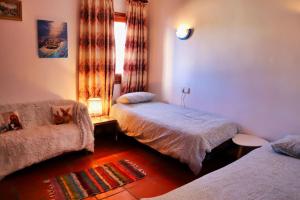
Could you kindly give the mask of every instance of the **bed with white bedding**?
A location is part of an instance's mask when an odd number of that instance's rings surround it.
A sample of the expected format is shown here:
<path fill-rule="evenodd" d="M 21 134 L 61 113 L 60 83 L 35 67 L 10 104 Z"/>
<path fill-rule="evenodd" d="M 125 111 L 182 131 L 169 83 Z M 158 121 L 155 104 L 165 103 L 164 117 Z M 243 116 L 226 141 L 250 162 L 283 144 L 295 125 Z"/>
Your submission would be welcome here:
<path fill-rule="evenodd" d="M 239 160 L 227 166 L 202 177 L 192 182 L 161 196 L 153 198 L 146 198 L 142 200 L 228 200 L 233 200 L 237 199 L 246 200 L 300 200 L 300 159 L 295 158 L 274 152 L 269 144 L 253 151 Z"/>
<path fill-rule="evenodd" d="M 110 115 L 117 120 L 123 132 L 143 143 L 164 154 L 180 160 L 182 162 L 188 164 L 191 170 L 196 174 L 200 172 L 206 153 L 233 137 L 238 131 L 238 126 L 234 123 L 213 114 L 184 108 L 179 106 L 157 102 L 146 102 L 148 103 L 126 104 L 120 104 L 120 103 L 113 105 Z"/>

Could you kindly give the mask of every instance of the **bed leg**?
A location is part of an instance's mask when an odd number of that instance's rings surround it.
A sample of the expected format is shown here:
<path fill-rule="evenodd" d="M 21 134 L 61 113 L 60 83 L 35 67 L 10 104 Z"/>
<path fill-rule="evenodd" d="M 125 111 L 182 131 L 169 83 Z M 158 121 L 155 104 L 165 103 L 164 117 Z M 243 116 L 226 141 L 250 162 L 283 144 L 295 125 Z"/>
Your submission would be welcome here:
<path fill-rule="evenodd" d="M 243 147 L 239 146 L 238 149 L 237 155 L 237 159 L 241 158 L 242 156 L 243 151 Z"/>
<path fill-rule="evenodd" d="M 118 132 L 116 132 L 115 135 L 115 140 L 117 143 L 118 139 Z"/>

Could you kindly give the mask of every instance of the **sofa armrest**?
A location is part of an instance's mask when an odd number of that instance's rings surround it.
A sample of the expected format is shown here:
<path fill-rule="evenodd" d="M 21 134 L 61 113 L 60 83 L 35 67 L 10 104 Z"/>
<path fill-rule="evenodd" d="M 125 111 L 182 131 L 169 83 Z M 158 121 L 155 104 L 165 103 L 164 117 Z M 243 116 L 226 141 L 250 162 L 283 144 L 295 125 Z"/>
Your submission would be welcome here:
<path fill-rule="evenodd" d="M 76 103 L 75 105 L 74 112 L 74 123 L 76 123 L 80 129 L 82 134 L 82 142 L 83 148 L 84 148 L 92 152 L 94 151 L 94 127 L 91 120 L 90 116 L 89 116 L 87 107 L 84 104 L 80 103 Z"/>

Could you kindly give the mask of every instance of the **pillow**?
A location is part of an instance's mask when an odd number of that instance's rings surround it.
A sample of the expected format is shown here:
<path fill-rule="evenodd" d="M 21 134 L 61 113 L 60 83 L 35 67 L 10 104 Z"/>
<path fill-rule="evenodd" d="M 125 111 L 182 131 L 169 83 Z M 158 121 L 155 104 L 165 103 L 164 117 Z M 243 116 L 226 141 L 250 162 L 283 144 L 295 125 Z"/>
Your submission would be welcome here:
<path fill-rule="evenodd" d="M 155 96 L 155 94 L 147 92 L 134 92 L 132 93 L 128 93 L 121 96 L 117 99 L 117 103 L 128 104 L 132 104 L 144 102 L 148 102 L 153 100 Z"/>
<path fill-rule="evenodd" d="M 9 131 L 17 130 L 22 129 L 22 125 L 19 119 L 19 117 L 18 112 L 14 111 L 15 112 L 9 112 L 1 113 L 0 116 L 0 133 L 3 133 Z"/>
<path fill-rule="evenodd" d="M 66 105 L 64 106 L 51 106 L 53 118 L 54 124 L 56 124 L 56 125 L 69 123 L 73 121 L 73 105 Z"/>
<path fill-rule="evenodd" d="M 274 151 L 278 153 L 282 153 L 292 157 L 299 158 L 300 160 L 300 136 L 294 135 L 289 135 L 284 138 L 274 142 L 271 145 Z"/>

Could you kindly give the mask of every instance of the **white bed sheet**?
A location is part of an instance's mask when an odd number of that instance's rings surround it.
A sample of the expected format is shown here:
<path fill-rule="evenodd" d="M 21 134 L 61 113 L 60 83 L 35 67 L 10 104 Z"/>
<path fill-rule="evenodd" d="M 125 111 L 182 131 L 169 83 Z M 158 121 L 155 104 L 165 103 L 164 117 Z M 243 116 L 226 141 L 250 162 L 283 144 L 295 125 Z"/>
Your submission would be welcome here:
<path fill-rule="evenodd" d="M 233 137 L 238 131 L 238 126 L 234 123 L 213 114 L 208 113 L 185 108 L 169 104 L 157 102 L 147 102 L 149 103 L 131 104 L 116 104 L 112 107 L 111 116 L 117 120 L 122 130 L 128 135 L 134 137 L 139 141 L 155 149 L 163 154 L 168 155 L 188 164 L 191 170 L 196 174 L 200 172 L 206 153 L 211 151 L 212 149 Z"/>
<path fill-rule="evenodd" d="M 295 158 L 275 153 L 269 144 L 253 151 L 239 160 L 223 168 L 213 172 L 194 181 L 159 197 L 142 199 L 145 200 L 233 200 L 237 199 L 246 200 L 300 200 L 300 159 Z"/>

